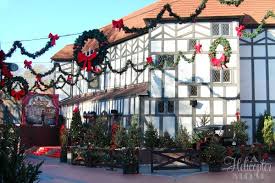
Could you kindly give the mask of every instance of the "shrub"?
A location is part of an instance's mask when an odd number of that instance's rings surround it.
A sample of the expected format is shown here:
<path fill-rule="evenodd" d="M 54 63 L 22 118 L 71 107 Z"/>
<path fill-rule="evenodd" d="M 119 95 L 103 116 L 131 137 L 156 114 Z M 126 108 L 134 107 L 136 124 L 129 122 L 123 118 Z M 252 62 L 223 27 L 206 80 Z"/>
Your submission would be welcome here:
<path fill-rule="evenodd" d="M 202 160 L 210 165 L 221 165 L 224 160 L 226 153 L 226 148 L 223 146 L 219 144 L 215 143 L 211 143 L 210 145 L 203 150 L 202 155 Z"/>
<path fill-rule="evenodd" d="M 264 143 L 263 135 L 262 131 L 264 126 L 264 121 L 265 117 L 267 114 L 265 113 L 264 115 L 260 115 L 258 122 L 258 124 L 256 138 L 259 143 Z"/>
<path fill-rule="evenodd" d="M 183 128 L 182 125 L 181 125 L 178 133 L 176 137 L 175 142 L 178 148 L 179 147 L 185 149 L 191 147 L 191 143 L 190 136 L 186 128 Z"/>
<path fill-rule="evenodd" d="M 150 122 L 147 127 L 147 131 L 146 129 L 144 137 L 145 147 L 147 148 L 151 148 L 151 149 L 158 146 L 158 132 L 154 127 L 152 123 Z"/>
<path fill-rule="evenodd" d="M 128 138 L 127 136 L 126 129 L 123 127 L 119 127 L 116 133 L 115 138 L 115 143 L 118 147 L 122 148 L 120 147 L 126 147 Z"/>
<path fill-rule="evenodd" d="M 159 139 L 159 146 L 162 148 L 175 148 L 176 146 L 175 141 L 174 143 L 173 137 L 172 139 L 170 135 L 166 130 L 163 135 L 164 136 L 160 136 Z"/>
<path fill-rule="evenodd" d="M 237 144 L 242 145 L 242 144 L 246 144 L 246 143 L 248 139 L 248 135 L 246 130 L 247 128 L 246 122 L 244 121 L 238 120 L 240 121 L 236 121 L 232 122 L 233 127 L 234 131 L 234 140 L 235 140 Z"/>
<path fill-rule="evenodd" d="M 0 180 L 1 180 L 6 183 L 32 183 L 38 181 L 39 177 L 37 176 L 42 172 L 39 170 L 43 162 L 34 165 L 25 161 L 25 152 L 19 144 L 19 137 L 18 133 L 12 124 L 6 124 L 0 132 L 0 163 L 1 161 L 0 170 Z"/>
<path fill-rule="evenodd" d="M 264 143 L 270 147 L 272 146 L 274 140 L 273 129 L 274 123 L 271 115 L 265 115 L 264 120 L 264 128 L 262 130 L 263 135 Z"/>

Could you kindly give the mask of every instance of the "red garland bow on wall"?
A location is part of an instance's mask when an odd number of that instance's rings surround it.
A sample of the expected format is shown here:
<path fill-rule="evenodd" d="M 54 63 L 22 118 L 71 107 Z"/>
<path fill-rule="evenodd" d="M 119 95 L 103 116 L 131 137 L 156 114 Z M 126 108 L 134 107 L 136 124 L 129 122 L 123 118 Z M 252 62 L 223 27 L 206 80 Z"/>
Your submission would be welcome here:
<path fill-rule="evenodd" d="M 220 67 L 224 66 L 226 69 L 227 67 L 225 63 L 226 59 L 227 59 L 225 55 L 223 53 L 219 59 L 217 58 L 212 58 L 211 61 L 212 65 L 216 67 Z"/>
<path fill-rule="evenodd" d="M 202 44 L 197 44 L 194 46 L 194 50 L 195 49 L 197 54 L 200 53 L 201 53 Z"/>
<path fill-rule="evenodd" d="M 54 35 L 51 33 L 48 35 L 48 38 L 52 39 L 51 40 L 51 44 L 53 47 L 56 43 L 56 40 L 60 39 L 59 38 L 58 34 Z"/>
<path fill-rule="evenodd" d="M 93 52 L 90 56 L 87 56 L 81 52 L 79 52 L 78 55 L 78 62 L 81 63 L 83 62 L 83 66 L 82 68 L 83 70 L 87 69 L 85 70 L 90 71 L 92 70 L 92 60 L 96 58 L 97 56 L 97 52 Z"/>
<path fill-rule="evenodd" d="M 244 29 L 245 31 L 245 26 L 241 25 L 240 26 L 235 28 L 235 29 L 237 32 L 238 37 L 241 37 L 243 33 Z"/>
<path fill-rule="evenodd" d="M 80 107 L 76 106 L 73 111 L 73 113 L 75 113 L 79 112 L 79 108 Z"/>
<path fill-rule="evenodd" d="M 116 28 L 120 31 L 124 26 L 124 24 L 123 19 L 122 19 L 115 21 L 116 20 L 112 20 L 113 29 L 114 27 L 116 30 Z"/>
<path fill-rule="evenodd" d="M 149 65 L 153 63 L 153 59 L 151 55 L 150 57 L 148 57 L 146 58 L 147 62 L 148 65 L 149 63 Z"/>
<path fill-rule="evenodd" d="M 71 75 L 68 75 L 67 77 L 67 81 L 70 82 L 72 82 L 73 79 Z"/>
<path fill-rule="evenodd" d="M 21 97 L 22 99 L 25 95 L 25 91 L 23 90 L 18 91 L 12 90 L 11 92 L 11 96 L 15 98 L 15 100 L 21 100 Z"/>
<path fill-rule="evenodd" d="M 32 69 L 32 61 L 29 61 L 25 60 L 24 63 L 24 68 L 30 69 L 31 67 Z"/>
<path fill-rule="evenodd" d="M 41 75 L 37 74 L 39 75 L 36 75 L 36 80 L 37 82 L 41 82 Z"/>

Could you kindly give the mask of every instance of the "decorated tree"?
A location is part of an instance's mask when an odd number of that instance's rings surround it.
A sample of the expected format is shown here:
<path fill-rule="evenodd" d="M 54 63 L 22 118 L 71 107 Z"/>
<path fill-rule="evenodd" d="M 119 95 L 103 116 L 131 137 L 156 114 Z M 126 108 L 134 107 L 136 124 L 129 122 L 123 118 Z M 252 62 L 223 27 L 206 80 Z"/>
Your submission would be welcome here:
<path fill-rule="evenodd" d="M 142 142 L 142 134 L 141 130 L 138 125 L 138 118 L 135 114 L 133 117 L 132 115 L 131 125 L 128 130 L 128 143 L 132 145 L 130 146 L 136 147 L 140 147 Z"/>
<path fill-rule="evenodd" d="M 273 129 L 274 123 L 271 115 L 265 115 L 264 122 L 264 126 L 262 130 L 264 142 L 266 144 L 271 148 L 272 145 L 274 141 L 273 137 L 274 133 L 273 135 Z"/>
<path fill-rule="evenodd" d="M 81 142 L 82 144 L 83 136 L 84 136 L 83 131 L 83 127 L 81 118 L 79 109 L 77 106 L 73 111 L 73 115 L 71 124 L 70 133 L 71 140 L 72 144 L 73 145 L 77 146 L 78 145 L 82 145 Z"/>
<path fill-rule="evenodd" d="M 147 148 L 151 148 L 151 149 L 158 146 L 158 132 L 154 127 L 154 125 L 150 122 L 147 127 L 147 131 L 146 129 L 144 136 L 145 147 Z"/>
<path fill-rule="evenodd" d="M 246 143 L 248 139 L 248 135 L 246 129 L 247 131 L 247 126 L 245 121 L 237 120 L 239 121 L 236 121 L 232 122 L 233 127 L 234 131 L 234 139 L 238 145 L 242 145 L 246 144 Z"/>

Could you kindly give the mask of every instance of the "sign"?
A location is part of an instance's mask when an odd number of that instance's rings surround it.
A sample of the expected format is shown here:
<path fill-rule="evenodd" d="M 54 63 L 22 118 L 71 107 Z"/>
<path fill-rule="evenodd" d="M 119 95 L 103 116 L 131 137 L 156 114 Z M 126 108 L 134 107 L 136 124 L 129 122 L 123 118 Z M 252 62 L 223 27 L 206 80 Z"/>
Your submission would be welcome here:
<path fill-rule="evenodd" d="M 23 124 L 36 125 L 56 125 L 58 122 L 59 106 L 58 95 L 38 94 L 31 93 L 24 97 L 24 98 L 22 102 L 22 122 Z"/>

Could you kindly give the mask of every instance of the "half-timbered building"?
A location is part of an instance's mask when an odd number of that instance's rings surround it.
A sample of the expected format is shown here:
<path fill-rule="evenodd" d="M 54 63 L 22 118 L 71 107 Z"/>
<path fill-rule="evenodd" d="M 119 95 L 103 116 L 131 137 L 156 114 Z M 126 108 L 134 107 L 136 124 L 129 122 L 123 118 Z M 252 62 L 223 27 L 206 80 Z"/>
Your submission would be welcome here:
<path fill-rule="evenodd" d="M 199 124 L 203 117 L 208 117 L 211 124 L 229 124 L 236 119 L 236 112 L 240 112 L 243 120 L 247 121 L 250 142 L 253 141 L 259 115 L 266 111 L 275 116 L 275 74 L 271 71 L 275 69 L 275 35 L 274 20 L 268 21 L 264 31 L 254 39 L 239 38 L 235 28 L 242 24 L 246 25 L 246 31 L 252 31 L 256 28 L 267 11 L 275 8 L 274 0 L 246 0 L 239 7 L 222 5 L 216 0 L 209 0 L 201 15 L 194 22 L 178 23 L 166 13 L 162 22 L 148 32 L 141 35 L 129 34 L 113 29 L 111 24 L 100 29 L 108 36 L 111 46 L 108 50 L 107 58 L 115 69 L 122 68 L 128 59 L 133 61 L 137 68 L 142 68 L 146 62 L 147 56 L 152 56 L 155 61 L 164 60 L 163 70 L 148 69 L 141 73 L 136 73 L 132 68 L 121 74 L 112 73 L 108 70 L 94 81 L 89 84 L 83 80 L 73 87 L 68 86 L 61 90 L 56 90 L 62 97 L 62 108 L 69 122 L 72 115 L 73 106 L 79 105 L 81 112 L 88 111 L 94 111 L 99 114 L 104 111 L 109 113 L 115 108 L 121 115 L 121 123 L 126 127 L 132 114 L 139 114 L 140 125 L 145 128 L 148 121 L 152 122 L 162 135 L 165 130 L 174 136 L 181 124 L 190 131 Z M 123 18 L 124 22 L 127 26 L 142 27 L 156 16 L 165 4 L 169 3 L 174 12 L 183 17 L 188 17 L 196 8 L 200 2 L 199 0 L 160 0 Z M 220 69 L 212 66 L 208 55 L 209 47 L 214 40 L 222 36 L 228 40 L 232 49 L 232 52 L 228 68 Z M 63 64 L 64 69 L 74 72 L 77 66 L 73 59 L 73 45 L 68 45 L 51 57 L 54 61 Z M 187 57 L 191 57 L 196 43 L 200 43 L 202 47 L 202 52 L 196 56 L 195 62 L 191 63 L 181 60 L 178 65 L 174 64 L 178 51 L 183 52 Z M 88 56 L 94 48 L 94 42 L 90 39 L 83 48 Z M 223 47 L 219 46 L 217 50 L 217 57 L 223 53 Z M 87 72 L 85 77 L 91 77 Z"/>

